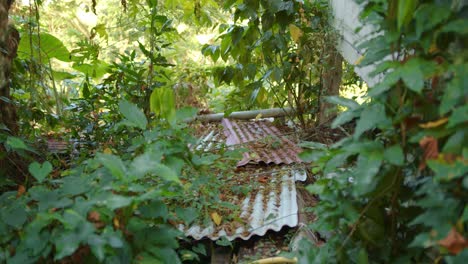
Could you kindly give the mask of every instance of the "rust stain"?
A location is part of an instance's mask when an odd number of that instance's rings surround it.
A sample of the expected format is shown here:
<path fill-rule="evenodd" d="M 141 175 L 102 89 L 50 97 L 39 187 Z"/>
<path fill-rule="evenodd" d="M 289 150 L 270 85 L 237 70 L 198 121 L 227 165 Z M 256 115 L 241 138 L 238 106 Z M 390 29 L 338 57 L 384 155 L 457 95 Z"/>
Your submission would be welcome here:
<path fill-rule="evenodd" d="M 252 163 L 256 164 L 260 163 L 271 164 L 285 164 L 302 163 L 302 161 L 298 155 L 301 151 L 299 147 L 280 133 L 278 129 L 270 123 L 266 121 L 246 122 L 238 122 L 227 119 L 223 119 L 222 124 L 224 127 L 224 133 L 226 137 L 226 144 L 229 146 L 242 145 L 249 149 L 248 152 L 243 153 L 243 159 L 238 162 L 237 166 L 243 166 Z"/>

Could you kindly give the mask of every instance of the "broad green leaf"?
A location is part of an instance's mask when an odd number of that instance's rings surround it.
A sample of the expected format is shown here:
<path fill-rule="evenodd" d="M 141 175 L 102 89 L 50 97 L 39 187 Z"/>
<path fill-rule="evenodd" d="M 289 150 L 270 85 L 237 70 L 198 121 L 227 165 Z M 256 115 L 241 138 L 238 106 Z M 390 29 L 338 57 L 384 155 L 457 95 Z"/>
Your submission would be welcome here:
<path fill-rule="evenodd" d="M 16 203 L 12 206 L 8 206 L 7 208 L 3 207 L 2 206 L 2 211 L 0 212 L 1 220 L 5 223 L 15 228 L 19 228 L 26 222 L 27 218 L 27 213 L 25 209 L 26 208 L 22 206 L 18 203 Z"/>
<path fill-rule="evenodd" d="M 283 77 L 283 71 L 282 69 L 278 67 L 274 67 L 272 71 L 271 77 L 273 81 L 276 81 L 274 82 L 280 83 Z"/>
<path fill-rule="evenodd" d="M 467 137 L 468 132 L 468 128 L 464 128 L 466 129 L 461 129 L 456 132 L 448 138 L 442 150 L 445 153 L 461 154 L 464 146 L 468 146 L 468 135 Z"/>
<path fill-rule="evenodd" d="M 369 263 L 368 259 L 368 255 L 366 250 L 364 249 L 366 248 L 361 248 L 361 250 L 359 251 L 357 264 L 367 264 Z"/>
<path fill-rule="evenodd" d="M 450 15 L 450 7 L 441 5 L 425 3 L 419 6 L 414 15 L 416 22 L 416 33 L 419 38 L 425 31 L 433 29 L 437 25 L 447 19 Z"/>
<path fill-rule="evenodd" d="M 198 217 L 199 213 L 195 208 L 186 208 L 176 207 L 175 212 L 178 218 L 185 222 L 185 224 L 189 225 Z"/>
<path fill-rule="evenodd" d="M 47 161 L 42 164 L 37 163 L 39 162 L 34 162 L 29 165 L 28 169 L 32 176 L 40 183 L 51 173 L 53 169 L 52 164 L 48 161 Z"/>
<path fill-rule="evenodd" d="M 377 127 L 385 127 L 391 124 L 391 123 L 387 116 L 386 117 L 385 108 L 383 104 L 375 103 L 365 108 L 361 114 L 360 118 L 357 122 L 354 135 L 354 138 L 359 138 L 364 132 Z"/>
<path fill-rule="evenodd" d="M 441 181 L 445 181 L 466 176 L 468 172 L 468 167 L 463 160 L 457 160 L 452 163 L 448 163 L 442 160 L 428 160 L 427 165 L 433 170 L 435 174 L 435 178 Z"/>
<path fill-rule="evenodd" d="M 312 194 L 320 195 L 323 193 L 327 186 L 327 181 L 321 180 L 320 180 L 316 182 L 316 183 L 308 185 L 306 188 L 306 190 Z"/>
<path fill-rule="evenodd" d="M 6 145 L 13 149 L 16 149 L 29 150 L 29 147 L 19 138 L 11 136 L 8 136 L 7 140 L 6 141 Z"/>
<path fill-rule="evenodd" d="M 327 149 L 327 145 L 324 144 L 319 142 L 305 141 L 300 143 L 299 142 L 298 146 L 304 148 L 320 150 L 324 150 Z"/>
<path fill-rule="evenodd" d="M 173 181 L 179 183 L 180 181 L 175 171 L 163 164 L 157 164 L 154 169 L 155 174 L 159 176 L 165 180 L 169 181 Z"/>
<path fill-rule="evenodd" d="M 467 35 L 468 33 L 468 19 L 464 18 L 459 19 L 455 20 L 454 20 L 446 24 L 441 28 L 441 32 L 453 32 L 458 33 L 463 35 Z"/>
<path fill-rule="evenodd" d="M 253 80 L 255 78 L 257 71 L 257 65 L 252 63 L 249 63 L 245 68 L 245 72 L 247 76 L 250 79 L 248 80 Z"/>
<path fill-rule="evenodd" d="M 92 33 L 96 34 L 95 33 L 99 34 L 100 37 L 105 40 L 108 41 L 109 36 L 107 32 L 105 24 L 97 24 L 96 26 L 91 29 L 91 33 L 94 34 Z"/>
<path fill-rule="evenodd" d="M 404 164 L 404 154 L 402 149 L 400 145 L 397 144 L 385 149 L 384 152 L 384 159 L 390 163 L 391 164 L 395 165 L 400 166 Z"/>
<path fill-rule="evenodd" d="M 353 110 L 359 107 L 360 105 L 355 101 L 351 99 L 346 98 L 337 96 L 327 96 L 325 99 L 329 102 L 333 104 L 341 105 L 346 107 L 350 109 L 351 110 Z"/>
<path fill-rule="evenodd" d="M 456 125 L 465 123 L 467 122 L 468 112 L 468 105 L 466 104 L 462 106 L 457 108 L 454 110 L 453 111 L 449 119 L 448 123 L 447 128 L 451 128 L 456 126 Z"/>
<path fill-rule="evenodd" d="M 401 71 L 401 76 L 403 80 L 409 89 L 414 91 L 420 94 L 424 86 L 424 76 L 423 72 L 421 68 L 422 61 L 421 60 L 416 58 L 417 59 L 411 59 L 405 63 Z"/>
<path fill-rule="evenodd" d="M 205 44 L 207 45 L 204 45 L 201 51 L 204 56 L 208 56 L 208 54 L 215 63 L 218 59 L 220 55 L 220 49 L 219 45 L 211 45 Z"/>
<path fill-rule="evenodd" d="M 105 250 L 106 240 L 101 237 L 101 236 L 94 234 L 88 238 L 87 243 L 90 247 L 92 252 L 97 258 L 98 260 L 102 262 L 105 258 Z"/>
<path fill-rule="evenodd" d="M 383 157 L 382 152 L 375 152 L 365 155 L 360 155 L 356 165 L 356 169 L 354 173 L 355 177 L 355 190 L 358 195 L 362 195 L 372 191 L 375 186 L 376 186 L 377 182 L 376 176 L 379 170 L 382 163 Z"/>
<path fill-rule="evenodd" d="M 222 40 L 221 42 L 220 49 L 220 53 L 221 57 L 224 61 L 228 61 L 227 60 L 229 56 L 229 52 L 231 49 L 231 43 L 232 43 L 231 39 L 231 35 L 225 35 Z"/>
<path fill-rule="evenodd" d="M 201 255 L 206 256 L 207 254 L 207 252 L 205 246 L 203 244 L 199 243 L 192 247 L 193 252 L 197 253 Z"/>
<path fill-rule="evenodd" d="M 238 45 L 242 37 L 244 32 L 244 28 L 237 26 L 231 31 L 232 45 L 234 46 Z"/>
<path fill-rule="evenodd" d="M 332 128 L 336 128 L 350 121 L 359 116 L 359 111 L 347 110 L 347 111 L 340 113 L 333 121 L 331 125 Z"/>
<path fill-rule="evenodd" d="M 402 75 L 402 68 L 400 67 L 396 67 L 390 72 L 385 74 L 383 81 L 377 84 L 369 89 L 369 96 L 374 97 L 375 97 L 387 91 L 393 87 L 400 79 Z"/>
<path fill-rule="evenodd" d="M 179 256 L 181 256 L 182 261 L 196 261 L 200 262 L 200 257 L 199 259 L 198 255 L 193 252 L 189 250 L 180 250 L 179 252 Z"/>
<path fill-rule="evenodd" d="M 43 61 L 47 61 L 48 59 L 55 58 L 62 61 L 67 62 L 71 62 L 71 54 L 64 45 L 62 41 L 50 34 L 46 33 L 41 33 L 39 36 L 36 32 L 32 34 L 23 34 L 18 48 L 18 54 L 20 58 L 28 59 L 32 56 L 36 58 L 40 57 Z"/>
<path fill-rule="evenodd" d="M 72 79 L 76 77 L 76 75 L 68 72 L 62 71 L 52 71 L 52 75 L 53 75 L 55 81 L 62 81 L 68 79 Z"/>
<path fill-rule="evenodd" d="M 125 118 L 127 122 L 126 123 L 143 130 L 146 129 L 147 123 L 148 123 L 145 115 L 144 114 L 136 105 L 129 102 L 125 100 L 121 100 L 119 103 L 119 109 Z"/>
<path fill-rule="evenodd" d="M 468 249 L 466 248 L 459 253 L 453 256 L 454 255 L 445 255 L 444 260 L 445 263 L 450 264 L 465 264 L 465 263 L 468 258 Z"/>
<path fill-rule="evenodd" d="M 442 100 L 439 106 L 439 114 L 444 115 L 448 112 L 454 109 L 458 104 L 462 104 L 465 97 L 466 91 L 466 87 L 468 87 L 468 76 L 466 73 L 468 70 L 468 64 L 462 64 L 458 65 L 455 65 L 451 68 L 454 74 L 453 78 L 449 82 L 446 89 L 444 89 L 444 93 L 442 97 Z"/>
<path fill-rule="evenodd" d="M 169 214 L 168 209 L 165 203 L 161 201 L 157 200 L 158 201 L 152 201 L 148 204 L 144 205 L 139 208 L 139 212 L 140 211 L 142 216 L 145 218 L 155 219 L 160 217 L 161 218 L 165 221 L 166 221 Z"/>
<path fill-rule="evenodd" d="M 162 153 L 154 151 L 148 151 L 143 154 L 139 156 L 134 159 L 131 165 L 131 174 L 138 178 L 142 178 L 143 177 L 147 174 L 154 172 L 154 168 L 159 164 L 162 156 Z"/>
<path fill-rule="evenodd" d="M 298 155 L 301 160 L 307 163 L 311 162 L 315 162 L 325 155 L 325 152 L 320 150 L 305 150 Z"/>
<path fill-rule="evenodd" d="M 398 0 L 398 5 L 397 26 L 399 31 L 400 31 L 402 27 L 408 25 L 411 20 L 413 16 L 413 14 L 418 4 L 418 0 Z"/>
<path fill-rule="evenodd" d="M 419 233 L 408 246 L 409 248 L 416 247 L 426 248 L 431 246 L 435 243 L 433 242 L 431 242 L 431 238 L 429 233 Z"/>
<path fill-rule="evenodd" d="M 127 170 L 124 164 L 121 159 L 117 156 L 111 154 L 97 153 L 96 156 L 96 160 L 97 160 L 105 167 L 110 171 L 112 175 L 118 179 L 124 179 L 127 173 Z"/>
<path fill-rule="evenodd" d="M 61 188 L 59 189 L 61 194 L 63 195 L 70 196 L 74 196 L 80 194 L 86 193 L 91 188 L 90 184 L 90 180 L 89 177 L 81 176 L 69 176 L 63 178 L 63 184 Z"/>
<path fill-rule="evenodd" d="M 78 238 L 77 234 L 72 230 L 73 231 L 64 231 L 59 234 L 58 235 L 54 242 L 56 250 L 56 252 L 54 256 L 54 260 L 59 260 L 74 253 L 78 248 L 81 241 Z"/>
<path fill-rule="evenodd" d="M 108 73 L 110 65 L 103 61 L 99 60 L 96 60 L 89 64 L 85 63 L 81 64 L 73 63 L 75 64 L 71 67 L 74 69 L 86 75 L 96 79 L 104 76 L 104 74 Z"/>
<path fill-rule="evenodd" d="M 224 236 L 223 235 L 220 239 L 216 240 L 216 244 L 220 246 L 224 246 L 224 247 L 228 246 L 232 247 L 232 245 L 231 241 L 230 241 Z"/>
<path fill-rule="evenodd" d="M 162 87 L 160 88 L 154 89 L 150 97 L 150 107 L 151 111 L 161 118 L 166 119 L 170 123 L 174 123 L 176 120 L 175 97 L 173 89 L 168 87 Z"/>
<path fill-rule="evenodd" d="M 109 198 L 107 200 L 103 201 L 104 203 L 109 209 L 114 210 L 120 208 L 125 207 L 131 204 L 133 200 L 132 198 L 114 194 L 110 195 L 109 194 Z"/>
<path fill-rule="evenodd" d="M 281 11 L 287 11 L 287 14 L 291 14 L 294 10 L 294 3 L 291 1 L 276 0 L 273 0 L 269 1 L 269 7 L 271 12 L 273 13 L 277 13 Z"/>
<path fill-rule="evenodd" d="M 179 121 L 189 120 L 195 117 L 196 116 L 198 111 L 197 108 L 191 107 L 182 107 L 184 108 L 177 109 L 176 112 L 176 119 Z"/>

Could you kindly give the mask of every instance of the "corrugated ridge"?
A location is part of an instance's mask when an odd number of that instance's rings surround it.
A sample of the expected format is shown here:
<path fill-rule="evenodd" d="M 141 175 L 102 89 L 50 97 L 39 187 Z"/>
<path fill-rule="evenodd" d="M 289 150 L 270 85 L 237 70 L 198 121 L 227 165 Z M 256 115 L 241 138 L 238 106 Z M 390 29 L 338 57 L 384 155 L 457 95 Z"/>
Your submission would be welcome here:
<path fill-rule="evenodd" d="M 237 163 L 238 166 L 243 166 L 251 162 L 256 163 L 262 162 L 268 164 L 272 163 L 277 164 L 285 164 L 302 163 L 302 161 L 298 155 L 301 151 L 299 147 L 280 133 L 278 129 L 272 125 L 266 122 L 238 122 L 227 119 L 223 119 L 222 124 L 224 127 L 224 133 L 227 139 L 225 144 L 230 145 L 244 144 L 249 149 L 249 153 L 243 153 L 243 159 Z M 270 146 L 264 149 L 255 148 L 252 144 L 261 143 L 262 140 L 265 140 L 269 137 L 281 141 L 280 146 L 276 148 Z"/>
<path fill-rule="evenodd" d="M 268 183 L 270 189 L 263 186 L 257 192 L 246 197 L 239 205 L 241 209 L 240 218 L 247 220 L 248 224 L 238 228 L 232 233 L 223 229 L 216 228 L 213 222 L 205 228 L 195 224 L 186 230 L 183 225 L 178 226 L 180 230 L 184 231 L 186 235 L 198 240 L 206 237 L 212 240 L 216 240 L 224 236 L 231 241 L 237 238 L 247 240 L 254 235 L 263 236 L 268 230 L 279 231 L 285 226 L 294 227 L 298 225 L 298 208 L 297 204 L 295 180 L 298 178 L 302 178 L 305 172 L 296 170 L 286 170 L 278 172 L 271 173 L 271 179 Z M 268 193 L 264 192 L 269 189 Z"/>

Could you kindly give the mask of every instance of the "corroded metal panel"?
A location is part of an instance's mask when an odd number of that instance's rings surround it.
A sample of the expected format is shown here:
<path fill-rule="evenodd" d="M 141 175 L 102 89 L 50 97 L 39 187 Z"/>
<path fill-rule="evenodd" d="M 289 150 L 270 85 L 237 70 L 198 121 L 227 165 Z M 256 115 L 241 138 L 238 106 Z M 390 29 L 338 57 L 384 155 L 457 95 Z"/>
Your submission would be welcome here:
<path fill-rule="evenodd" d="M 243 154 L 243 159 L 236 165 L 243 166 L 252 163 L 257 164 L 261 163 L 272 164 L 285 164 L 302 163 L 302 161 L 298 155 L 301 151 L 299 147 L 284 136 L 277 128 L 267 121 L 260 121 L 240 122 L 232 121 L 228 119 L 223 119 L 222 124 L 224 127 L 224 133 L 226 137 L 226 145 L 230 146 L 239 145 L 248 149 L 248 151 Z"/>
<path fill-rule="evenodd" d="M 300 169 L 288 168 L 284 168 L 279 170 L 274 169 L 267 175 L 268 181 L 261 184 L 257 190 L 252 191 L 242 201 L 236 202 L 241 210 L 239 217 L 244 221 L 244 224 L 240 225 L 235 229 L 228 228 L 222 225 L 217 226 L 213 223 L 207 226 L 193 225 L 187 228 L 182 225 L 178 226 L 186 235 L 198 240 L 206 237 L 215 240 L 224 237 L 231 241 L 237 238 L 247 240 L 254 235 L 263 236 L 269 230 L 278 231 L 285 226 L 294 227 L 298 225 L 298 216 L 297 193 L 295 183 L 296 180 L 305 180 L 305 171 Z M 253 176 L 256 177 L 266 177 L 262 172 L 262 176 Z"/>

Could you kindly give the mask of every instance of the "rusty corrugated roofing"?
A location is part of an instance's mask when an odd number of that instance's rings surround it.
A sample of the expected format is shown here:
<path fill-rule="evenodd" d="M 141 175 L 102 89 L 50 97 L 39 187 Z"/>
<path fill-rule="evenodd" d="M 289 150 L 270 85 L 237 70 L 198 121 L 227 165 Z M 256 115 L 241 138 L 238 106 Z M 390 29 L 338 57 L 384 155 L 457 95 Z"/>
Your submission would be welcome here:
<path fill-rule="evenodd" d="M 256 235 L 263 236 L 268 230 L 279 231 L 283 226 L 295 227 L 298 223 L 298 216 L 297 193 L 295 183 L 296 180 L 305 180 L 306 176 L 304 169 L 298 169 L 288 166 L 282 168 L 266 169 L 264 174 L 251 176 L 251 182 L 256 182 L 263 179 L 259 177 L 267 177 L 268 181 L 252 192 L 243 200 L 233 203 L 241 208 L 239 217 L 246 223 L 243 224 L 237 223 L 234 229 L 230 224 L 217 226 L 212 222 L 207 226 L 193 225 L 187 228 L 181 224 L 179 227 L 186 235 L 198 240 L 206 237 L 215 240 L 224 237 L 231 241 L 237 238 L 248 240 L 251 236 Z"/>
<path fill-rule="evenodd" d="M 255 163 L 257 164 L 262 162 L 268 164 L 272 163 L 277 164 L 283 164 L 302 163 L 302 161 L 298 155 L 302 150 L 296 145 L 280 133 L 278 129 L 269 122 L 265 121 L 238 122 L 227 119 L 223 119 L 222 124 L 224 127 L 224 133 L 226 137 L 226 145 L 230 146 L 235 145 L 242 144 L 250 150 L 243 154 L 243 159 L 237 163 L 238 166 L 243 166 L 249 163 Z"/>
<path fill-rule="evenodd" d="M 205 237 L 215 240 L 224 237 L 231 241 L 237 238 L 247 240 L 254 235 L 262 236 L 269 230 L 278 231 L 285 226 L 294 227 L 298 225 L 298 209 L 296 181 L 305 181 L 307 177 L 304 167 L 298 156 L 301 149 L 281 134 L 279 130 L 268 121 L 257 121 L 237 122 L 224 119 L 222 123 L 223 127 L 212 128 L 203 135 L 195 149 L 205 151 L 211 151 L 222 146 L 242 146 L 249 150 L 238 164 L 236 177 L 227 181 L 225 185 L 244 185 L 251 188 L 247 196 L 232 198 L 231 203 L 239 208 L 237 218 L 242 220 L 242 224 L 237 221 L 224 223 L 218 226 L 212 221 L 208 224 L 197 224 L 189 226 L 179 225 L 179 229 L 187 235 L 199 240 Z M 261 164 L 264 166 L 254 166 L 244 167 L 247 163 Z"/>
<path fill-rule="evenodd" d="M 72 143 L 69 141 L 60 141 L 58 140 L 51 139 L 47 140 L 47 147 L 49 152 L 54 153 L 64 153 L 68 151 L 72 146 Z"/>

